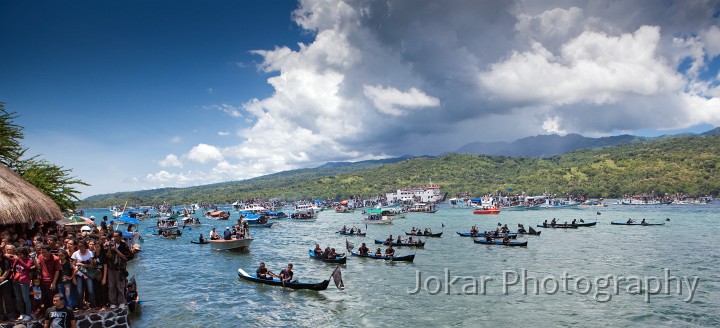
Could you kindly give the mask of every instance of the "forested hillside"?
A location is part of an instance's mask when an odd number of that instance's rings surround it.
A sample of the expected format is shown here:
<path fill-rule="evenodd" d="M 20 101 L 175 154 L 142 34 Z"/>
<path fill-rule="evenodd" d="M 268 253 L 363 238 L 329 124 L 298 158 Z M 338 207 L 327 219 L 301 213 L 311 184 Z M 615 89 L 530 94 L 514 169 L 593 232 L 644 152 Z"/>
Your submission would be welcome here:
<path fill-rule="evenodd" d="M 332 165 L 311 169 L 289 171 L 248 180 L 179 189 L 175 188 L 111 194 L 89 197 L 81 206 L 107 206 L 128 201 L 132 204 L 146 204 L 166 201 L 177 205 L 205 201 L 215 203 L 225 203 L 240 199 L 258 197 L 267 199 L 277 197 L 289 200 L 317 198 L 343 199 L 353 195 L 368 197 L 383 195 L 386 191 L 408 186 L 425 185 L 430 179 L 451 195 L 465 192 L 476 195 L 511 189 L 513 193 L 537 194 L 547 191 L 559 194 L 569 194 L 609 198 L 632 194 L 652 192 L 658 194 L 682 192 L 691 195 L 717 195 L 720 191 L 720 135 L 684 136 L 661 141 L 590 150 L 583 150 L 548 158 L 517 158 L 501 156 L 450 154 L 434 158 L 427 157 L 406 159 L 393 164 L 377 163 L 370 165 Z"/>

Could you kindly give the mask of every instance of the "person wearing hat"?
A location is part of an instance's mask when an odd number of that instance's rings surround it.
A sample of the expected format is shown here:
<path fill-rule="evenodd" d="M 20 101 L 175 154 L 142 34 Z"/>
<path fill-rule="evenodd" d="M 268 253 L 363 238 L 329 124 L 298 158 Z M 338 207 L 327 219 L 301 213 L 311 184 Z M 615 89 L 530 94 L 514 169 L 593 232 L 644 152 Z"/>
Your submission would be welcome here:
<path fill-rule="evenodd" d="M 133 258 L 137 253 L 141 252 L 141 245 L 137 244 L 134 244 L 131 248 L 130 253 Z"/>
<path fill-rule="evenodd" d="M 230 227 L 226 227 L 226 230 L 224 232 L 224 236 L 223 234 L 224 240 L 231 240 L 232 236 L 232 232 L 230 231 Z"/>

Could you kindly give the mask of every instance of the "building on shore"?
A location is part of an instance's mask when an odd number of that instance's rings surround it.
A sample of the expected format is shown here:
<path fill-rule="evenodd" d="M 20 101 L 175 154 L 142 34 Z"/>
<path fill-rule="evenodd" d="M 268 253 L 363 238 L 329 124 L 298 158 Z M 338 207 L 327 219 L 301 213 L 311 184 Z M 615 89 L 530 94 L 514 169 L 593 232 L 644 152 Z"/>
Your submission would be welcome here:
<path fill-rule="evenodd" d="M 440 186 L 432 184 L 432 180 L 428 186 L 416 187 L 408 187 L 394 191 L 389 191 L 385 194 L 388 202 L 411 202 L 436 203 L 442 201 L 442 197 L 440 189 Z"/>

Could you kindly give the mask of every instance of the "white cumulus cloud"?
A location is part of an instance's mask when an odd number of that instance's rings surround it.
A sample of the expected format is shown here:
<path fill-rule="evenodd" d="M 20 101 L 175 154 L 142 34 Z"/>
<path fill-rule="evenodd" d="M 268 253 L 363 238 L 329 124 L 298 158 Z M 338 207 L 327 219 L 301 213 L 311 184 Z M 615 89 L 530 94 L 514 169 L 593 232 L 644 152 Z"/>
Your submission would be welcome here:
<path fill-rule="evenodd" d="M 158 164 L 162 167 L 178 167 L 182 169 L 183 165 L 179 160 L 177 156 L 173 154 L 169 154 L 162 160 L 158 161 Z"/>
<path fill-rule="evenodd" d="M 223 160 L 223 156 L 220 150 L 216 147 L 211 145 L 203 144 L 198 144 L 189 151 L 185 156 L 190 160 L 203 164 L 211 162 L 217 162 Z"/>

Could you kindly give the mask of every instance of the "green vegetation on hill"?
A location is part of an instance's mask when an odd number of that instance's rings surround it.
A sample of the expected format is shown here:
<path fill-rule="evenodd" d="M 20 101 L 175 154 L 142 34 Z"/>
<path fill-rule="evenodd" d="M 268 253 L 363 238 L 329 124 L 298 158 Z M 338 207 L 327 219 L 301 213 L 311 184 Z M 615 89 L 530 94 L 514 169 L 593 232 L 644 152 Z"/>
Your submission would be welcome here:
<path fill-rule="evenodd" d="M 393 164 L 378 163 L 331 166 L 283 172 L 253 179 L 180 189 L 175 188 L 119 193 L 89 197 L 81 206 L 106 206 L 119 203 L 144 204 L 163 202 L 182 204 L 201 202 L 224 203 L 236 200 L 257 197 L 265 199 L 280 197 L 289 200 L 319 198 L 340 200 L 356 194 L 366 198 L 385 194 L 386 191 L 411 186 L 426 185 L 430 179 L 451 195 L 465 192 L 475 195 L 504 191 L 509 187 L 516 193 L 540 194 L 545 191 L 556 193 L 611 198 L 625 195 L 652 192 L 658 194 L 682 192 L 691 195 L 717 195 L 720 191 L 720 136 L 685 136 L 654 142 L 617 146 L 609 148 L 577 151 L 560 156 L 545 158 L 517 158 L 501 156 L 450 154 L 435 158 L 426 157 L 409 159 Z"/>

